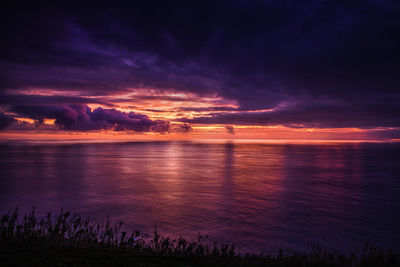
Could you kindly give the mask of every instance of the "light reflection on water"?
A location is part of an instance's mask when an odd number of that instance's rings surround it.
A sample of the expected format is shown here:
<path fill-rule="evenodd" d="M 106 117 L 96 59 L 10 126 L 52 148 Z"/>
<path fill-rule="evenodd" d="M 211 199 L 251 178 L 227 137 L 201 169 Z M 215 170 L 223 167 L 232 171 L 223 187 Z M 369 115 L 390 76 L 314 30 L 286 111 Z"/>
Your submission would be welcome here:
<path fill-rule="evenodd" d="M 317 244 L 342 250 L 360 248 L 367 240 L 380 247 L 400 249 L 400 146 L 396 144 L 366 144 L 362 143 L 342 144 L 281 144 L 245 143 L 143 142 L 137 143 L 72 144 L 65 145 L 55 144 L 26 145 L 6 144 L 0 145 L 0 210 L 4 212 L 17 206 L 26 213 L 34 204 L 41 213 L 62 208 L 101 218 L 108 216 L 115 221 L 123 220 L 128 229 L 151 233 L 155 223 L 160 232 L 172 236 L 181 235 L 194 238 L 198 233 L 207 234 L 211 239 L 237 244 L 246 249 L 273 251 L 279 248 L 307 249 Z"/>

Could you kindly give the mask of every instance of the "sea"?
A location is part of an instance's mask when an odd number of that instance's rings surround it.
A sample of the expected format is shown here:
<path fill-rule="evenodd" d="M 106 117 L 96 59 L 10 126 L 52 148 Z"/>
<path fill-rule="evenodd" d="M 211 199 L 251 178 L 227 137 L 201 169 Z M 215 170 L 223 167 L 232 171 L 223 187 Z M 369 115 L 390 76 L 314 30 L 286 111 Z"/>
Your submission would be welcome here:
<path fill-rule="evenodd" d="M 274 253 L 280 249 L 307 251 L 319 246 L 343 252 L 355 251 L 362 248 L 367 242 L 376 247 L 400 251 L 400 143 L 362 142 L 280 142 L 240 140 L 132 142 L 42 142 L 18 141 L 0 143 L 0 212 L 3 214 L 18 207 L 21 214 L 28 213 L 35 206 L 38 215 L 44 215 L 49 211 L 57 213 L 62 209 L 99 219 L 109 218 L 113 222 L 124 221 L 123 228 L 129 231 L 138 230 L 151 237 L 156 225 L 159 234 L 173 238 L 182 236 L 189 240 L 196 240 L 199 234 L 207 237 L 208 242 L 234 244 L 243 251 Z"/>

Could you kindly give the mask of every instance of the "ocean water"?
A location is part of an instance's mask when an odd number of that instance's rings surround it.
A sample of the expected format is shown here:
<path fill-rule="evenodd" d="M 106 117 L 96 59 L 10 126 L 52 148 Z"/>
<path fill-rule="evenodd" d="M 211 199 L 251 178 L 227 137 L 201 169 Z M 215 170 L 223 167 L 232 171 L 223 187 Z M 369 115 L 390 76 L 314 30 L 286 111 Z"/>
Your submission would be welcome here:
<path fill-rule="evenodd" d="M 332 143 L 284 144 L 222 141 L 218 142 L 188 142 L 159 142 L 51 144 L 5 143 L 0 144 L 0 212 L 5 212 L 18 206 L 22 213 L 28 212 L 34 204 L 39 214 L 63 209 L 99 218 L 109 216 L 112 221 L 123 221 L 125 228 L 151 234 L 155 224 L 161 234 L 176 237 L 182 235 L 194 240 L 199 233 L 209 236 L 209 240 L 236 244 L 246 251 L 258 251 L 275 252 L 278 248 L 306 250 L 318 245 L 346 252 L 362 247 L 367 241 L 376 246 L 400 251 L 400 143 Z"/>

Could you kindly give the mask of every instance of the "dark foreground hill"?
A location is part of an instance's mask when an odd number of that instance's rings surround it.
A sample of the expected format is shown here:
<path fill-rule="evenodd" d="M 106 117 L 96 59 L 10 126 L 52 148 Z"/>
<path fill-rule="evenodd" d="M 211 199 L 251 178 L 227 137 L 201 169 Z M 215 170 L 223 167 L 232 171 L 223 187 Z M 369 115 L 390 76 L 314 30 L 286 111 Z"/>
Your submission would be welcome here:
<path fill-rule="evenodd" d="M 34 210 L 23 218 L 19 220 L 17 211 L 7 213 L 1 217 L 0 234 L 0 266 L 280 266 L 284 267 L 289 266 L 400 266 L 400 255 L 393 252 L 368 246 L 357 252 L 345 255 L 340 253 L 319 248 L 307 253 L 297 252 L 281 252 L 276 255 L 268 255 L 262 254 L 252 255 L 239 253 L 234 246 L 215 243 L 209 245 L 200 235 L 196 241 L 189 242 L 183 238 L 175 240 L 160 236 L 155 230 L 153 239 L 146 238 L 137 231 L 129 234 L 120 230 L 122 223 L 111 226 L 108 220 L 103 223 L 99 223 L 92 219 L 70 214 L 62 211 L 56 215 L 49 214 L 44 218 L 37 218 Z"/>

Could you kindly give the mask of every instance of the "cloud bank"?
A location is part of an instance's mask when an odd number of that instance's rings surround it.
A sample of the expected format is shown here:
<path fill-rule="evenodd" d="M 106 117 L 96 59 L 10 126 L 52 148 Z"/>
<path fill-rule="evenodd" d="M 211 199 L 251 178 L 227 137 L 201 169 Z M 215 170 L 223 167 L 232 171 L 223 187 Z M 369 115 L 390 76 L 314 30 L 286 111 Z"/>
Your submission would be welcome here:
<path fill-rule="evenodd" d="M 45 119 L 55 119 L 54 124 L 62 130 L 75 131 L 111 130 L 118 131 L 149 132 L 158 132 L 162 133 L 169 132 L 170 126 L 169 122 L 161 120 L 151 120 L 145 115 L 138 114 L 133 112 L 128 113 L 119 111 L 115 109 L 105 109 L 100 107 L 93 110 L 93 112 L 87 105 L 68 105 L 64 106 L 17 106 L 13 108 L 13 111 L 23 116 L 36 120 L 38 124 L 42 124 Z"/>

